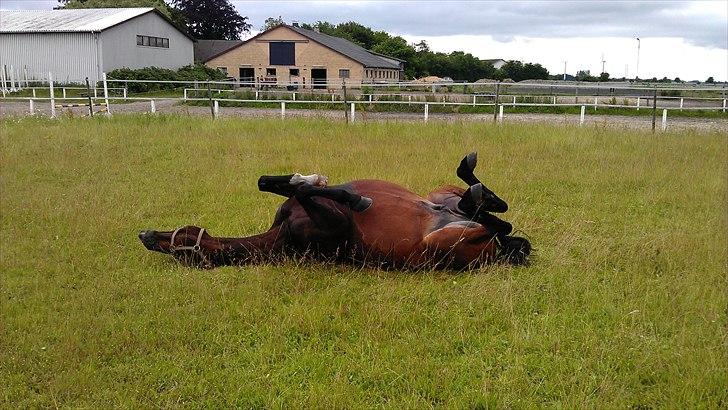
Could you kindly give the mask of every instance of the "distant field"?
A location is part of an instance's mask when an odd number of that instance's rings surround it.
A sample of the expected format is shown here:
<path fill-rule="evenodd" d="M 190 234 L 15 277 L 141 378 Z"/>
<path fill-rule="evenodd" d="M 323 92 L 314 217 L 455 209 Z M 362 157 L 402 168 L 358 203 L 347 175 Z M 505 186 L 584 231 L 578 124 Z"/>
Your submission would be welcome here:
<path fill-rule="evenodd" d="M 350 125 L 326 120 L 252 120 L 130 115 L 110 118 L 0 120 L 0 407 L 290 407 L 294 408 L 387 407 L 511 407 L 558 406 L 569 408 L 723 407 L 728 404 L 727 304 L 728 222 L 727 196 L 728 148 L 725 134 L 688 132 L 657 134 L 597 127 L 555 127 L 542 124 L 440 123 L 361 123 Z M 258 175 L 321 171 L 334 183 L 360 178 L 379 178 L 397 182 L 423 194 L 438 186 L 458 182 L 453 171 L 463 153 L 479 150 L 478 176 L 512 206 L 505 217 L 530 238 L 537 251 L 529 267 L 493 266 L 469 273 L 381 271 L 357 267 L 295 263 L 199 270 L 182 267 L 167 257 L 146 251 L 135 236 L 140 229 L 196 224 L 216 235 L 246 235 L 266 230 L 281 199 L 255 189 Z"/>

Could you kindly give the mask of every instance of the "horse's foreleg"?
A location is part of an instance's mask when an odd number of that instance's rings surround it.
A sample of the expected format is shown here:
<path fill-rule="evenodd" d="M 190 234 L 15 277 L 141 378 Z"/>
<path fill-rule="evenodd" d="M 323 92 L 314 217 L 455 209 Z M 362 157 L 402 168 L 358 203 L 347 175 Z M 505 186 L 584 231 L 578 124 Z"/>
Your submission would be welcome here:
<path fill-rule="evenodd" d="M 372 203 L 371 199 L 348 191 L 340 188 L 324 188 L 308 185 L 299 185 L 296 190 L 295 197 L 301 202 L 302 199 L 309 198 L 315 196 L 326 198 L 345 205 L 356 212 L 362 212 L 369 208 Z"/>
<path fill-rule="evenodd" d="M 471 152 L 464 157 L 458 167 L 456 171 L 457 176 L 462 180 L 469 186 L 475 185 L 480 183 L 479 179 L 475 176 L 473 172 L 477 164 L 477 152 Z"/>
<path fill-rule="evenodd" d="M 328 183 L 328 179 L 326 176 L 318 174 L 304 175 L 298 173 L 279 176 L 261 176 L 258 181 L 258 187 L 260 191 L 274 193 L 289 198 L 295 195 L 297 187 L 301 185 L 308 185 L 321 187 L 325 187 Z"/>

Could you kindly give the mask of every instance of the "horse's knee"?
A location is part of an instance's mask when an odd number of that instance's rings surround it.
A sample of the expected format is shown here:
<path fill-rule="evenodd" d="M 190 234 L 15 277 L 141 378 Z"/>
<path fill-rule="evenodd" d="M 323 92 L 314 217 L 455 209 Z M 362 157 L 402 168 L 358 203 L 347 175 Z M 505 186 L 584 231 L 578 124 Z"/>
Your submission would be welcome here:
<path fill-rule="evenodd" d="M 532 250 L 531 243 L 526 239 L 521 237 L 505 236 L 501 240 L 500 258 L 504 261 L 516 265 L 526 265 L 528 262 L 528 258 Z"/>

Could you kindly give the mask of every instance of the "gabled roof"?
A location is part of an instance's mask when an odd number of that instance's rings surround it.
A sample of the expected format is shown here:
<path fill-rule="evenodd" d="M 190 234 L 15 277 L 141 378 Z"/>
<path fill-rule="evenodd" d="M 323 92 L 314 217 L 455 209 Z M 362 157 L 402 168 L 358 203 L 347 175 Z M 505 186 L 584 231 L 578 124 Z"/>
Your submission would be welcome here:
<path fill-rule="evenodd" d="M 285 27 L 318 43 L 358 62 L 368 68 L 400 69 L 400 63 L 405 61 L 396 58 L 380 54 L 367 50 L 362 47 L 342 38 L 335 37 L 311 30 L 304 29 L 299 27 L 282 24 L 260 33 L 237 46 L 209 57 L 206 61 L 208 61 L 231 50 L 254 40 L 265 33 L 280 27 Z"/>
<path fill-rule="evenodd" d="M 192 40 L 188 34 L 178 28 L 164 15 L 155 9 L 150 7 L 144 8 L 106 8 L 84 9 L 36 10 L 3 10 L 0 14 L 0 33 L 41 33 L 64 32 L 100 32 L 142 15 L 153 12 L 160 16 Z"/>
<path fill-rule="evenodd" d="M 240 40 L 205 40 L 199 39 L 194 45 L 194 60 L 203 62 L 208 60 L 212 57 L 223 53 L 230 49 L 242 44 L 244 42 Z"/>

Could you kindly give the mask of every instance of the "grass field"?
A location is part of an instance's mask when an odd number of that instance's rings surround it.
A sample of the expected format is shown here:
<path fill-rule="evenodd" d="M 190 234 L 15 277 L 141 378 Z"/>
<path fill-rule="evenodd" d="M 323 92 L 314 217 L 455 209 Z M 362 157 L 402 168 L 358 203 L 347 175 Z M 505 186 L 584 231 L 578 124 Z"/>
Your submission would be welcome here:
<path fill-rule="evenodd" d="M 727 143 L 725 134 L 651 134 L 612 129 L 466 123 L 374 123 L 349 125 L 321 120 L 217 120 L 164 116 L 118 116 L 114 118 L 1 121 L 0 240 L 0 407 L 391 407 L 512 407 L 557 406 L 569 408 L 725 407 L 728 403 L 727 310 Z M 168 257 L 146 251 L 135 236 L 140 229 L 196 224 L 216 235 L 247 235 L 267 229 L 280 198 L 255 189 L 258 175 L 322 171 L 335 183 L 365 177 L 392 180 L 423 194 L 440 185 L 457 182 L 453 171 L 464 152 L 479 150 L 478 175 L 512 207 L 504 217 L 529 236 L 537 251 L 530 267 L 493 266 L 469 273 L 380 271 L 358 267 L 293 263 L 200 271 L 180 266 Z"/>

